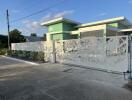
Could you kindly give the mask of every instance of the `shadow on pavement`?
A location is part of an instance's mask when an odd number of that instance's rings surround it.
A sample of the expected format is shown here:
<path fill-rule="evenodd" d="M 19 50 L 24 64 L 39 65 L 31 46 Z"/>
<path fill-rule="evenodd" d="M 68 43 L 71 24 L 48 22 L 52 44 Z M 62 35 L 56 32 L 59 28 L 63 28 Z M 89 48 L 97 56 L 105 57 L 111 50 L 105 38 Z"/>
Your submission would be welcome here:
<path fill-rule="evenodd" d="M 132 91 L 132 79 L 131 81 L 127 81 L 129 82 L 123 86 L 123 88 L 128 89 L 130 91 Z"/>
<path fill-rule="evenodd" d="M 0 94 L 0 100 L 6 100 L 5 96 L 4 96 Z"/>

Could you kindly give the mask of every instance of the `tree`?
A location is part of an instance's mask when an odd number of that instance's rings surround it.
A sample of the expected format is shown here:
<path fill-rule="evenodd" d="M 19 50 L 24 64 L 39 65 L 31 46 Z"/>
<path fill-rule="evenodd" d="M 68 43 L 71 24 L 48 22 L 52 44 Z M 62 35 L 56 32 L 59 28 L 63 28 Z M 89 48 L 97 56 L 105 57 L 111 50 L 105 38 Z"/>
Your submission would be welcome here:
<path fill-rule="evenodd" d="M 37 34 L 35 33 L 31 33 L 31 36 L 37 37 Z"/>
<path fill-rule="evenodd" d="M 46 41 L 46 34 L 43 35 L 43 40 Z"/>
<path fill-rule="evenodd" d="M 24 36 L 20 34 L 22 33 L 17 29 L 13 29 L 15 30 L 10 31 L 10 43 L 16 43 L 25 42 L 26 40 Z"/>
<path fill-rule="evenodd" d="M 4 48 L 8 48 L 8 37 L 3 35 L 0 35 L 0 49 Z"/>

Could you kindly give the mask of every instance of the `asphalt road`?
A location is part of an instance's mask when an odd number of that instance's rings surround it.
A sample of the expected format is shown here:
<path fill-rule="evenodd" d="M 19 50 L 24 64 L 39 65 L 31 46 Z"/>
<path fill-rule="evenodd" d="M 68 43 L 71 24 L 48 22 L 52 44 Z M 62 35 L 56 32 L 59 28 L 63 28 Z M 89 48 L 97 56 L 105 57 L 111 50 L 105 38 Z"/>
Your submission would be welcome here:
<path fill-rule="evenodd" d="M 132 94 L 131 83 L 124 80 L 122 75 L 115 74 L 98 71 L 85 69 L 66 65 L 54 64 L 42 64 L 38 66 L 27 64 L 23 62 L 13 60 L 2 57 L 0 57 L 0 100 L 132 100 Z"/>

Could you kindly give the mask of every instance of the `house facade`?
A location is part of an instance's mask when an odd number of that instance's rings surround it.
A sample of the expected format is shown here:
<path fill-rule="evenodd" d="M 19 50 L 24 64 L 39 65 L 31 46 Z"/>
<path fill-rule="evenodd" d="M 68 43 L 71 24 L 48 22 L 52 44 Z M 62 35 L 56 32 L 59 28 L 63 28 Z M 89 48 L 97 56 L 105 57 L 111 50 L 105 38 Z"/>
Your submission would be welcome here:
<path fill-rule="evenodd" d="M 99 21 L 94 22 L 90 23 L 82 24 L 78 22 L 64 18 L 58 18 L 42 23 L 42 25 L 47 27 L 48 28 L 47 39 L 48 40 L 62 40 L 73 39 L 84 38 L 92 36 L 99 37 L 116 36 L 123 35 L 127 35 L 132 32 L 132 24 L 129 20 L 124 17 L 118 17 L 116 18 L 115 18 Z"/>

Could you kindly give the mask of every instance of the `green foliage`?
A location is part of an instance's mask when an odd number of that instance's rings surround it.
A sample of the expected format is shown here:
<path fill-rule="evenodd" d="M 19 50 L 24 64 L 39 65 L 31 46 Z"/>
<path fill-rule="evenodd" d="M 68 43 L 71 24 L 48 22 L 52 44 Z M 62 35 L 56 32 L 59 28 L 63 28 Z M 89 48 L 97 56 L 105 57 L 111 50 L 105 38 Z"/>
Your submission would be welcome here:
<path fill-rule="evenodd" d="M 6 55 L 7 51 L 7 49 L 0 49 L 0 55 Z"/>
<path fill-rule="evenodd" d="M 19 58 L 33 61 L 43 61 L 44 63 L 44 53 L 43 52 L 39 52 L 27 51 L 15 51 L 11 50 L 13 51 L 9 50 L 7 54 L 10 56 Z"/>
<path fill-rule="evenodd" d="M 37 34 L 35 33 L 31 33 L 31 36 L 37 37 Z"/>
<path fill-rule="evenodd" d="M 7 55 L 11 56 L 13 51 L 9 50 L 7 50 Z"/>
<path fill-rule="evenodd" d="M 8 48 L 8 37 L 3 35 L 0 35 L 0 49 L 4 48 Z"/>
<path fill-rule="evenodd" d="M 15 43 L 26 42 L 26 40 L 24 36 L 20 34 L 22 33 L 17 29 L 13 29 L 15 30 L 10 31 L 10 43 Z M 8 36 L 0 35 L 0 49 L 7 48 L 8 48 Z"/>
<path fill-rule="evenodd" d="M 17 29 L 13 29 L 15 30 L 10 31 L 10 42 L 12 43 L 16 43 L 25 42 L 26 40 L 24 36 L 20 34 L 22 33 Z"/>

